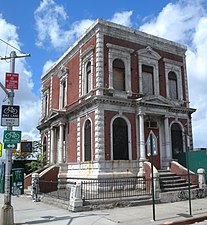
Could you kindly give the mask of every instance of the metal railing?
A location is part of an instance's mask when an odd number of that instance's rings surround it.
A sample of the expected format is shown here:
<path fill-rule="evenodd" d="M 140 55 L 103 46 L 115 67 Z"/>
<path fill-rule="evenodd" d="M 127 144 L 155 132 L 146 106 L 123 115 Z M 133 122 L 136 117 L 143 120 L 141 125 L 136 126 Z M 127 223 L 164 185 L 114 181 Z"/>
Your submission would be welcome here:
<path fill-rule="evenodd" d="M 82 198 L 87 200 L 100 199 L 121 198 L 131 197 L 138 196 L 143 196 L 150 195 L 150 194 L 146 189 L 146 181 L 145 177 L 132 177 L 130 178 L 119 178 L 91 179 L 87 180 L 87 179 L 81 181 L 82 193 Z"/>
<path fill-rule="evenodd" d="M 71 187 L 77 183 L 77 182 L 81 184 L 81 196 L 83 200 L 93 200 L 97 199 L 101 200 L 115 198 L 123 198 L 139 196 L 146 196 L 150 198 L 151 194 L 146 188 L 146 183 L 150 182 L 144 177 L 132 177 L 128 178 L 113 178 L 85 179 L 87 178 L 79 179 L 72 179 L 71 177 L 69 182 L 57 181 L 58 182 L 53 181 L 39 180 L 39 192 L 48 196 L 54 197 L 60 199 L 69 200 Z"/>

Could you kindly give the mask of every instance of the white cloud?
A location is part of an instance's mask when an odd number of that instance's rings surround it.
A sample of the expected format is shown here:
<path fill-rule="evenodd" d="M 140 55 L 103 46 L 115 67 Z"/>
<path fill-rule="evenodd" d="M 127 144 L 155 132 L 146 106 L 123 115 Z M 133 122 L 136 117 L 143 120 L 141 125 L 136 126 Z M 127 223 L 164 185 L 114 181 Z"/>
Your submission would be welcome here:
<path fill-rule="evenodd" d="M 181 0 L 174 4 L 170 3 L 164 7 L 157 17 L 152 19 L 148 22 L 147 22 L 140 27 L 140 30 L 151 34 L 169 39 L 174 41 L 183 42 L 189 42 L 192 36 L 192 32 L 194 32 L 195 27 L 199 20 L 200 16 L 201 14 L 202 16 L 203 9 L 201 5 L 202 4 L 197 4 L 201 1 L 187 0 Z"/>
<path fill-rule="evenodd" d="M 74 38 L 73 37 L 73 42 L 85 32 L 95 21 L 96 20 L 92 20 L 86 19 L 85 20 L 81 20 L 76 22 L 72 24 L 70 32 Z"/>
<path fill-rule="evenodd" d="M 38 8 L 34 12 L 36 27 L 38 33 L 38 37 L 36 43 L 37 46 L 42 47 L 48 46 L 48 43 L 57 50 L 64 50 L 67 48 L 82 34 L 94 23 L 94 20 L 90 20 L 88 19 L 77 21 L 72 24 L 70 29 L 65 28 L 64 25 L 69 17 L 66 12 L 64 8 L 56 3 L 52 0 L 43 0 Z"/>
<path fill-rule="evenodd" d="M 118 12 L 114 14 L 111 20 L 112 22 L 123 25 L 129 27 L 131 27 L 131 17 L 133 13 L 133 11 L 124 11 L 122 12 Z"/>
<path fill-rule="evenodd" d="M 63 29 L 60 24 L 64 24 L 64 20 L 65 22 L 67 18 L 67 15 L 63 7 L 58 5 L 52 0 L 45 0 L 41 1 L 40 6 L 36 9 L 34 13 L 38 34 L 38 38 L 37 43 L 36 41 L 37 46 L 43 46 L 45 41 L 46 40 L 50 42 L 51 42 L 54 47 L 58 48 L 62 47 L 62 46 L 65 40 L 67 44 L 67 39 L 69 39 L 69 35 L 65 35 L 65 31 Z"/>
<path fill-rule="evenodd" d="M 184 43 L 189 48 L 186 55 L 188 78 L 191 107 L 198 109 L 193 115 L 193 125 L 194 143 L 194 147 L 207 147 L 207 129 L 206 131 L 207 123 L 207 106 L 206 102 L 207 96 L 206 88 L 207 80 L 207 59 L 206 55 L 207 43 L 207 23 L 206 10 L 204 7 L 206 1 L 200 0 L 195 1 L 193 0 L 179 0 L 175 4 L 171 3 L 164 7 L 157 17 L 152 19 L 141 26 L 140 30 L 151 34 L 166 38 L 173 41 Z"/>
<path fill-rule="evenodd" d="M 22 137 L 24 140 L 26 136 L 31 140 L 39 138 L 39 132 L 36 128 L 39 119 L 40 113 L 40 101 L 37 96 L 35 96 L 33 92 L 33 88 L 34 84 L 32 78 L 32 74 L 30 70 L 28 70 L 26 60 L 25 58 L 19 58 L 15 60 L 15 72 L 19 73 L 19 89 L 14 91 L 15 92 L 14 101 L 14 105 L 20 105 L 20 118 L 19 122 L 20 126 L 12 128 L 15 130 L 21 130 L 23 134 Z M 20 43 L 16 27 L 5 20 L 1 14 L 0 17 L 0 38 L 11 45 L 16 47 L 17 49 L 21 49 L 21 43 Z M 0 82 L 5 86 L 5 73 L 10 71 L 10 60 L 0 60 Z M 23 55 L 16 50 L 8 46 L 4 42 L 0 41 L 0 48 L 1 56 L 9 56 L 11 51 L 15 51 L 17 55 Z M 8 105 L 7 97 L 6 93 L 0 88 L 0 99 L 1 105 Z M 2 136 L 3 132 L 7 127 L 0 127 L 0 140 L 2 140 Z"/>
<path fill-rule="evenodd" d="M 44 74 L 54 63 L 54 61 L 50 60 L 48 60 L 44 65 L 43 67 L 42 74 Z"/>
<path fill-rule="evenodd" d="M 85 19 L 77 21 L 71 24 L 70 28 L 64 26 L 68 21 L 69 17 L 66 12 L 63 6 L 59 5 L 53 0 L 43 0 L 40 4 L 40 6 L 36 9 L 34 13 L 36 26 L 36 29 L 38 33 L 36 44 L 38 47 L 44 47 L 50 45 L 57 50 L 64 50 L 74 43 L 76 39 L 82 35 L 96 20 L 90 19 Z M 121 12 L 118 12 L 113 15 L 110 21 L 127 26 L 131 26 L 131 22 L 130 18 L 133 12 L 131 11 L 125 11 Z"/>

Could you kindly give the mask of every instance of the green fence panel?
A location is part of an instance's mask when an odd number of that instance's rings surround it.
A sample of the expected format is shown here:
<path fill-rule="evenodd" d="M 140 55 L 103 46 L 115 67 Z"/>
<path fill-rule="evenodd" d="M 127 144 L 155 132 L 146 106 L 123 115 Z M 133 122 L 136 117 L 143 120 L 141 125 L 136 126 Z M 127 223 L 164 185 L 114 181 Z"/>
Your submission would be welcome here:
<path fill-rule="evenodd" d="M 204 169 L 206 174 L 206 179 L 207 177 L 207 155 L 206 150 L 202 150 L 198 151 L 192 151 L 188 152 L 189 168 L 189 169 L 195 173 L 197 173 L 197 171 L 199 168 L 203 168 Z M 178 158 L 178 162 L 185 167 L 187 167 L 188 163 L 187 162 L 187 157 L 186 152 L 179 154 Z"/>

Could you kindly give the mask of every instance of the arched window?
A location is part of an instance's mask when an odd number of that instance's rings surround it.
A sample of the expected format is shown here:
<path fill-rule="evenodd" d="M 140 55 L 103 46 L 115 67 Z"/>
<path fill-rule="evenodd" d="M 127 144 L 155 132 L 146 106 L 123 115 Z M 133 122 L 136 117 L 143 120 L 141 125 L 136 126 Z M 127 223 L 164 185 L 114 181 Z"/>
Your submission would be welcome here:
<path fill-rule="evenodd" d="M 92 79 L 91 66 L 91 62 L 88 62 L 86 68 L 86 93 L 90 92 L 92 89 Z"/>
<path fill-rule="evenodd" d="M 116 160 L 127 160 L 129 159 L 128 138 L 128 127 L 126 121 L 122 118 L 116 118 L 113 122 L 113 159 Z"/>
<path fill-rule="evenodd" d="M 178 95 L 177 82 L 177 77 L 175 73 L 171 71 L 171 73 L 170 71 L 168 75 L 169 91 L 169 96 L 170 98 L 176 100 L 174 99 L 178 99 Z"/>
<path fill-rule="evenodd" d="M 92 156 L 91 151 L 91 124 L 90 120 L 88 120 L 85 122 L 84 133 L 84 154 L 85 152 L 84 156 L 84 160 L 87 161 L 91 161 L 91 154 Z"/>
<path fill-rule="evenodd" d="M 120 91 L 125 91 L 125 66 L 123 61 L 119 59 L 115 59 L 113 62 L 113 88 Z"/>
<path fill-rule="evenodd" d="M 147 95 L 152 95 L 154 94 L 153 75 L 153 68 L 152 66 L 142 65 L 142 73 L 143 89 L 143 93 Z"/>
<path fill-rule="evenodd" d="M 183 152 L 183 138 L 181 126 L 177 123 L 173 123 L 171 127 L 171 132 L 172 148 L 172 155 L 173 159 L 177 159 L 178 155 L 178 154 Z"/>

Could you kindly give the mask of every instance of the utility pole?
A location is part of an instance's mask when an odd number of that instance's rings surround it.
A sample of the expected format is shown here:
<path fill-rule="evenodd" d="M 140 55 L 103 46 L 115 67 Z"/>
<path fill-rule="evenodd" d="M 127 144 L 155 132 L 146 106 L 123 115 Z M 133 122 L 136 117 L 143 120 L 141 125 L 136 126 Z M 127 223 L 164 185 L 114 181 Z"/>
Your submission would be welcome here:
<path fill-rule="evenodd" d="M 6 157 L 5 176 L 5 185 L 4 200 L 4 204 L 1 210 L 1 212 L 0 225 L 13 225 L 14 223 L 13 206 L 12 208 L 11 201 L 11 183 L 12 159 L 12 153 L 11 149 L 6 149 Z M 31 54 L 26 54 L 18 56 L 17 56 L 15 51 L 12 51 L 8 57 L 4 57 L 0 58 L 1 60 L 5 60 L 9 59 L 10 61 L 10 72 L 13 73 L 15 72 L 15 59 L 18 58 L 29 57 L 30 55 Z M 8 97 L 8 105 L 13 106 L 14 98 L 14 91 L 12 88 L 9 92 L 2 84 L 0 85 Z M 7 126 L 7 130 L 12 130 L 12 126 Z"/>

